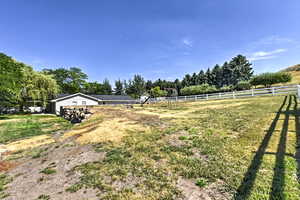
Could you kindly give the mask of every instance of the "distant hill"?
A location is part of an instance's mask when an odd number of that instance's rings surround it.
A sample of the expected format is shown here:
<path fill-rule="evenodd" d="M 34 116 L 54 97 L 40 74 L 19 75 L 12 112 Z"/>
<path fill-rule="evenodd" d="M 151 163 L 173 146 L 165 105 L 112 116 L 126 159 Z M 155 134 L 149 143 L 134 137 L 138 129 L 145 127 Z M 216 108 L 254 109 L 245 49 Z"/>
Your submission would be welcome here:
<path fill-rule="evenodd" d="M 280 71 L 287 72 L 291 73 L 292 77 L 292 81 L 287 84 L 300 84 L 300 64 L 296 64 L 298 65 L 294 65 L 286 68 Z"/>
<path fill-rule="evenodd" d="M 286 72 L 299 71 L 300 71 L 300 64 L 296 64 L 298 65 L 291 66 L 284 69 L 282 71 Z"/>

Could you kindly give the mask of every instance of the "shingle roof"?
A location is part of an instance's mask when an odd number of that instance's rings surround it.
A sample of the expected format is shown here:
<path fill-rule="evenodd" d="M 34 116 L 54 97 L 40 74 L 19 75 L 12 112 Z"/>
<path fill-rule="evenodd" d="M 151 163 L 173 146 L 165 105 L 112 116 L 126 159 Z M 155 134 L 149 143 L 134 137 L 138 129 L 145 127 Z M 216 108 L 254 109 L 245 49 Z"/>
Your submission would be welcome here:
<path fill-rule="evenodd" d="M 91 96 L 101 100 L 136 100 L 131 97 L 127 95 L 89 95 Z"/>
<path fill-rule="evenodd" d="M 127 95 L 96 95 L 90 94 L 92 95 L 83 94 L 89 96 L 90 96 L 94 98 L 96 98 L 100 100 L 113 101 L 135 101 L 135 99 Z M 53 100 L 60 99 L 64 99 L 64 98 L 72 95 L 76 95 L 74 94 L 60 94 Z M 82 93 L 77 93 L 80 94 Z"/>

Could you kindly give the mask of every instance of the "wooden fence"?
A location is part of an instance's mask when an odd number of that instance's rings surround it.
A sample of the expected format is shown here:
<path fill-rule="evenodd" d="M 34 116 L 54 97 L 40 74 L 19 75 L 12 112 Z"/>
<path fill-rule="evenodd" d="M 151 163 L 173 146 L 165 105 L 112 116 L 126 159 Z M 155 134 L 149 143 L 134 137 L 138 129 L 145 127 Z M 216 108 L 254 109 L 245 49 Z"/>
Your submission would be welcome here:
<path fill-rule="evenodd" d="M 247 98 L 251 97 L 264 96 L 274 96 L 290 94 L 296 94 L 300 93 L 300 86 L 298 85 L 290 85 L 286 86 L 282 86 L 267 88 L 254 89 L 248 90 L 239 91 L 227 92 L 215 93 L 196 95 L 186 96 L 164 97 L 152 98 L 147 102 L 152 103 L 168 101 L 196 101 L 207 100 L 226 99 Z"/>

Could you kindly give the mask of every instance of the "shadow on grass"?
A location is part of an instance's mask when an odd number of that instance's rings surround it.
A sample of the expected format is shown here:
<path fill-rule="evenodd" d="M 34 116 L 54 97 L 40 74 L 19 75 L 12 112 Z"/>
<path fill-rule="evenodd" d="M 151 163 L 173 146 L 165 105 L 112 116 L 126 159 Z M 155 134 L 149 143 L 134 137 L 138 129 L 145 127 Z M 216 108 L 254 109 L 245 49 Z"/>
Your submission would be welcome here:
<path fill-rule="evenodd" d="M 289 98 L 289 102 L 288 104 L 285 112 L 282 112 L 285 116 L 282 127 L 276 155 L 275 162 L 274 174 L 273 176 L 271 192 L 269 198 L 270 200 L 285 199 L 283 191 L 284 191 L 285 179 L 284 181 L 285 169 L 285 164 L 284 160 L 286 151 L 286 145 L 288 129 L 290 115 L 293 114 L 293 111 L 289 111 L 292 103 L 292 98 L 295 98 L 291 96 Z"/>
<path fill-rule="evenodd" d="M 248 198 L 250 194 L 254 184 L 257 174 L 258 171 L 262 163 L 263 156 L 266 152 L 267 147 L 271 138 L 271 137 L 275 131 L 275 129 L 281 113 L 282 113 L 283 108 L 285 105 L 287 100 L 287 96 L 286 96 L 275 117 L 272 122 L 257 151 L 246 173 L 245 174 L 241 184 L 237 190 L 237 193 L 234 198 L 236 200 L 244 200 Z"/>
<path fill-rule="evenodd" d="M 295 158 L 297 162 L 297 178 L 299 185 L 300 183 L 300 111 L 298 109 L 298 105 L 297 98 L 295 95 L 294 99 L 294 103 L 295 119 L 295 123 L 296 139 L 296 151 Z"/>

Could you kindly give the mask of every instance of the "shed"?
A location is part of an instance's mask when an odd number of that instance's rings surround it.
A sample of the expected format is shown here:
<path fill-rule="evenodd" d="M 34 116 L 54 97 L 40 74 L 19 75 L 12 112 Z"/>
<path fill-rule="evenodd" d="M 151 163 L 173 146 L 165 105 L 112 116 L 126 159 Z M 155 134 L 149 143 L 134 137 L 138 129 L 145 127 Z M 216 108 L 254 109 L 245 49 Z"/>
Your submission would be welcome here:
<path fill-rule="evenodd" d="M 137 101 L 131 97 L 126 95 L 89 95 L 81 93 L 77 93 L 75 94 L 63 94 L 59 95 L 56 99 L 51 100 L 51 112 L 58 114 L 60 113 L 60 108 L 66 106 L 91 106 L 107 104 L 132 104 L 137 103 Z"/>

